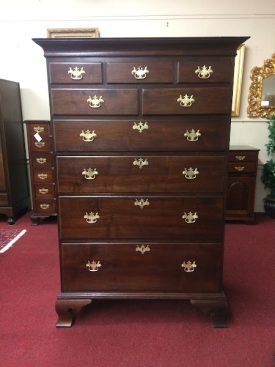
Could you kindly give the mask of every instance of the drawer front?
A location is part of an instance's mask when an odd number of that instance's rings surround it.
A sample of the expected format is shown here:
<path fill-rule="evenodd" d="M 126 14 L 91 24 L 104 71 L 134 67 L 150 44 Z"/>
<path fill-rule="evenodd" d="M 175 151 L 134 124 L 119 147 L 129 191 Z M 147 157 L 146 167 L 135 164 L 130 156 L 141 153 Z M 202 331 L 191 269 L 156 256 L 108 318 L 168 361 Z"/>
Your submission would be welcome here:
<path fill-rule="evenodd" d="M 57 157 L 58 187 L 58 191 L 62 193 L 99 193 L 152 192 L 160 192 L 164 193 L 175 192 L 222 192 L 224 188 L 224 173 L 225 161 L 223 156 L 118 156 L 72 157 Z"/>
<path fill-rule="evenodd" d="M 53 62 L 49 64 L 49 77 L 50 83 L 61 84 L 86 84 L 90 83 L 93 84 L 102 83 L 102 63 L 83 63 L 75 62 L 65 63 L 57 62 Z"/>
<path fill-rule="evenodd" d="M 218 244 L 145 244 L 135 243 L 137 244 L 92 244 L 62 244 L 61 251 L 62 291 L 156 291 L 169 291 L 202 292 L 219 292 L 221 285 L 222 257 L 222 246 Z"/>
<path fill-rule="evenodd" d="M 210 83 L 224 82 L 231 83 L 233 75 L 234 65 L 234 59 L 228 58 L 216 58 L 202 57 L 200 58 L 194 58 L 186 59 L 179 63 L 179 82 Z"/>
<path fill-rule="evenodd" d="M 45 153 L 43 152 L 41 153 L 33 153 L 31 157 L 30 158 L 33 168 L 38 169 L 43 169 L 47 168 L 48 169 L 53 166 L 54 166 L 54 158 L 53 154 L 49 153 Z"/>
<path fill-rule="evenodd" d="M 40 183 L 38 184 L 45 183 L 53 183 L 54 181 L 54 173 L 53 169 L 40 169 L 42 170 L 35 169 L 33 172 L 33 177 L 34 183 Z"/>
<path fill-rule="evenodd" d="M 50 198 L 54 198 L 55 196 L 55 185 L 53 184 L 38 184 L 34 185 L 35 198 L 38 199 L 42 200 L 46 198 L 48 199 Z"/>
<path fill-rule="evenodd" d="M 28 138 L 29 150 L 32 152 L 40 151 L 41 152 L 46 152 L 51 150 L 52 149 L 51 145 L 51 139 L 50 128 L 48 124 L 39 123 L 35 123 L 35 124 L 26 125 L 28 126 L 29 140 Z"/>
<path fill-rule="evenodd" d="M 166 88 L 168 89 L 161 88 L 143 89 L 142 94 L 142 115 L 166 115 L 168 114 L 173 115 L 196 114 L 227 114 L 231 109 L 230 103 L 231 99 L 230 95 L 231 91 L 229 87 L 217 87 L 213 88 L 205 87 L 197 88 L 184 87 L 180 88 Z"/>
<path fill-rule="evenodd" d="M 84 152 L 117 151 L 195 151 L 202 151 L 225 150 L 228 148 L 229 120 L 225 117 L 221 117 L 213 116 L 207 119 L 203 117 L 199 119 L 197 118 L 183 116 L 179 121 L 169 120 L 160 121 L 154 120 L 136 120 L 80 121 L 54 121 L 55 147 L 56 151 Z"/>
<path fill-rule="evenodd" d="M 229 156 L 228 158 L 229 162 L 234 162 L 242 164 L 242 163 L 247 162 L 257 162 L 258 156 L 258 151 L 236 151 L 230 150 L 229 152 Z"/>
<path fill-rule="evenodd" d="M 171 83 L 174 81 L 175 77 L 174 78 L 175 63 L 167 61 L 157 62 L 153 62 L 148 60 L 144 60 L 138 61 L 134 59 L 131 63 L 123 62 L 113 62 L 107 63 L 106 67 L 107 83 Z"/>
<path fill-rule="evenodd" d="M 64 240 L 83 240 L 88 239 L 92 240 L 129 239 L 177 239 L 185 241 L 220 241 L 223 237 L 223 198 L 210 198 L 196 197 L 192 198 L 174 197 L 162 197 L 160 198 L 144 196 L 142 197 L 134 196 L 132 197 L 99 197 L 95 198 L 87 197 L 63 197 L 59 198 L 60 229 L 60 237 Z"/>
<path fill-rule="evenodd" d="M 46 199 L 36 200 L 34 203 L 34 211 L 38 213 L 45 214 L 56 213 L 56 204 L 55 200 Z"/>
<path fill-rule="evenodd" d="M 237 162 L 235 163 L 229 163 L 229 172 L 232 173 L 255 173 L 257 169 L 257 165 L 256 163 L 244 162 Z"/>
<path fill-rule="evenodd" d="M 77 89 L 51 89 L 52 107 L 52 113 L 55 115 L 127 115 L 136 115 L 138 112 L 138 97 L 137 90 L 133 89 Z"/>

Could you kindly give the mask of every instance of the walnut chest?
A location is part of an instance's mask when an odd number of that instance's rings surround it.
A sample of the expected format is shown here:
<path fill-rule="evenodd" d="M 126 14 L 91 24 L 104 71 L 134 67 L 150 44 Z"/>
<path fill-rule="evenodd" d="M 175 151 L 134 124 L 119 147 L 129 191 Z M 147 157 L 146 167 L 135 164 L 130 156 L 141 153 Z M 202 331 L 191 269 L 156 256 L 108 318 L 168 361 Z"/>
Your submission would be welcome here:
<path fill-rule="evenodd" d="M 221 37 L 215 38 L 49 39 L 33 40 L 43 48 L 47 61 L 51 114 L 56 161 L 61 283 L 61 291 L 57 298 L 56 309 L 58 316 L 57 326 L 71 326 L 75 312 L 96 298 L 155 298 L 188 300 L 211 317 L 216 326 L 224 326 L 228 311 L 227 301 L 223 291 L 223 256 L 225 197 L 227 181 L 227 162 L 230 128 L 232 86 L 236 49 L 247 37 Z"/>

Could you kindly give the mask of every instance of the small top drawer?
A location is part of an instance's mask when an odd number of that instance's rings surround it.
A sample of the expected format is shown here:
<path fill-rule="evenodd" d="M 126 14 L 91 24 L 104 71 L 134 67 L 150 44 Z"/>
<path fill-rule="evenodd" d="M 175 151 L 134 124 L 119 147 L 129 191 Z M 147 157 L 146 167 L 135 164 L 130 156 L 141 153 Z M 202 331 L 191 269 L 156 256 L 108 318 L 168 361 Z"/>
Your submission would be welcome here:
<path fill-rule="evenodd" d="M 36 122 L 38 123 L 27 124 L 29 149 L 32 151 L 39 151 L 46 152 L 50 150 L 51 150 L 52 142 L 52 138 L 49 124 Z"/>
<path fill-rule="evenodd" d="M 229 162 L 241 163 L 248 162 L 257 162 L 258 154 L 258 150 L 255 149 L 254 151 L 242 150 L 230 150 L 229 155 Z"/>
<path fill-rule="evenodd" d="M 170 61 L 154 62 L 146 60 L 142 61 L 135 61 L 134 59 L 132 63 L 126 62 L 111 62 L 106 64 L 107 83 L 172 83 L 174 79 L 174 63 Z"/>
<path fill-rule="evenodd" d="M 179 63 L 179 82 L 183 83 L 186 82 L 208 83 L 225 82 L 231 82 L 234 68 L 233 69 L 234 64 L 232 58 L 210 58 L 200 57 L 202 58 L 186 59 Z"/>
<path fill-rule="evenodd" d="M 56 62 L 49 64 L 49 77 L 50 83 L 63 84 L 84 84 L 91 83 L 95 84 L 102 83 L 102 63 L 80 63 L 76 62 L 66 63 Z"/>

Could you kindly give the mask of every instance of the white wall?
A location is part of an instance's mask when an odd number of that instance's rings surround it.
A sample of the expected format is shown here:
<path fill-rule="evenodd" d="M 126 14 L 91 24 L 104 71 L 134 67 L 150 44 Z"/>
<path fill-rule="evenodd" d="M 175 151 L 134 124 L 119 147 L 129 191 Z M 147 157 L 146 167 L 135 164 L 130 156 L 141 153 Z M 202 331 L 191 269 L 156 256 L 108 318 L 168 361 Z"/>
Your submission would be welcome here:
<path fill-rule="evenodd" d="M 231 135 L 231 144 L 248 144 L 260 149 L 260 161 L 264 162 L 266 158 L 265 144 L 267 140 L 267 125 L 264 119 L 249 119 L 246 113 L 250 70 L 255 66 L 262 66 L 265 59 L 269 58 L 275 51 L 275 0 L 257 0 L 233 0 L 225 2 L 218 0 L 195 0 L 191 1 L 183 0 L 141 0 L 137 1 L 123 0 L 116 1 L 112 0 L 8 0 L 0 0 L 0 43 L 1 47 L 0 70 L 0 78 L 18 81 L 21 87 L 23 119 L 50 119 L 45 61 L 42 50 L 33 42 L 31 38 L 47 36 L 47 28 L 64 28 L 95 27 L 99 28 L 101 37 L 122 37 L 219 36 L 248 36 L 252 37 L 246 42 L 246 47 L 241 108 L 240 117 L 232 118 Z M 265 194 L 260 179 L 262 166 L 259 165 L 256 194 L 255 211 L 263 211 L 262 199 Z"/>

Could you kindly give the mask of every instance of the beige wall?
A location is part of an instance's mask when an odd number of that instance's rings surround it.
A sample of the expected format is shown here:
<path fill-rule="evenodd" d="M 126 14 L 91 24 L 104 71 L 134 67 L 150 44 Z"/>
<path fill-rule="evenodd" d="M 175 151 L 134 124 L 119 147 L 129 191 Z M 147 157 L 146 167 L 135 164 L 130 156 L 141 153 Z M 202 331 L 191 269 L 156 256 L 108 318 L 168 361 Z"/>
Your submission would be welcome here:
<path fill-rule="evenodd" d="M 246 42 L 246 47 L 242 95 L 240 116 L 232 119 L 231 136 L 231 144 L 245 144 L 252 145 L 260 149 L 260 161 L 264 162 L 266 158 L 265 144 L 267 139 L 267 125 L 264 119 L 249 119 L 246 114 L 248 89 L 250 84 L 250 71 L 253 66 L 261 66 L 264 60 L 270 57 L 275 51 L 275 0 L 269 0 L 256 1 L 252 0 L 233 0 L 225 2 L 218 0 L 199 0 L 195 1 L 177 0 L 166 1 L 160 0 L 119 1 L 109 0 L 96 1 L 92 0 L 0 0 L 1 7 L 0 20 L 0 37 L 1 47 L 0 70 L 0 78 L 15 80 L 20 82 L 22 98 L 23 115 L 24 119 L 46 119 L 50 118 L 45 63 L 42 50 L 30 40 L 35 37 L 47 37 L 47 28 L 70 27 L 99 27 L 101 37 L 124 37 L 215 36 L 248 36 L 252 37 Z M 262 199 L 265 194 L 260 179 L 262 167 L 260 164 L 258 172 L 255 211 L 263 211 Z"/>

